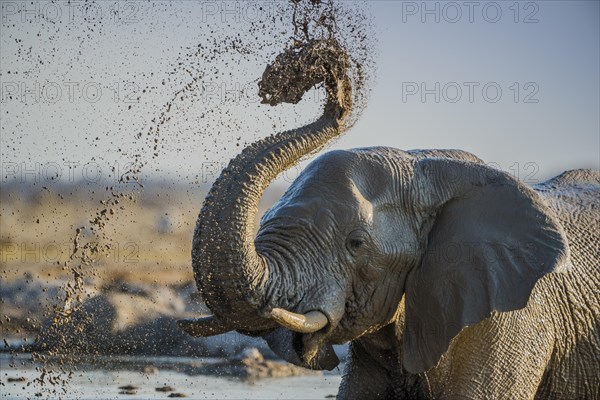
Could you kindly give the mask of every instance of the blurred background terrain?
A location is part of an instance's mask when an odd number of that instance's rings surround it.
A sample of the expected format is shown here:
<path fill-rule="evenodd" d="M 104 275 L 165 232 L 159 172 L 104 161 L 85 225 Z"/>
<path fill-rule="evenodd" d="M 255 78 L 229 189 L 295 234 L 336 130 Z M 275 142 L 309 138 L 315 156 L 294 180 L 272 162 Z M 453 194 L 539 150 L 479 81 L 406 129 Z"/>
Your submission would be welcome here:
<path fill-rule="evenodd" d="M 197 215 L 205 193 L 198 187 L 171 184 L 166 190 L 160 183 L 147 182 L 142 190 L 134 186 L 132 191 L 120 190 L 118 196 L 120 200 L 113 209 L 98 207 L 115 188 L 105 184 L 81 182 L 77 184 L 45 185 L 3 185 L 1 193 L 0 231 L 0 297 L 2 338 L 11 340 L 36 337 L 42 327 L 50 323 L 57 308 L 65 303 L 65 285 L 74 285 L 71 255 L 76 249 L 74 238 L 79 235 L 78 249 L 92 245 L 103 250 L 102 255 L 81 269 L 84 286 L 82 302 L 88 318 L 92 317 L 84 329 L 85 341 L 73 332 L 65 337 L 85 343 L 71 348 L 82 352 L 98 354 L 128 354 L 211 355 L 232 355 L 250 343 L 263 347 L 260 340 L 226 337 L 215 339 L 192 339 L 179 332 L 175 324 L 177 318 L 208 313 L 197 293 L 191 266 L 191 240 Z M 283 193 L 283 187 L 277 186 L 268 191 L 262 201 L 260 215 Z M 92 223 L 98 214 L 108 214 L 99 232 Z"/>

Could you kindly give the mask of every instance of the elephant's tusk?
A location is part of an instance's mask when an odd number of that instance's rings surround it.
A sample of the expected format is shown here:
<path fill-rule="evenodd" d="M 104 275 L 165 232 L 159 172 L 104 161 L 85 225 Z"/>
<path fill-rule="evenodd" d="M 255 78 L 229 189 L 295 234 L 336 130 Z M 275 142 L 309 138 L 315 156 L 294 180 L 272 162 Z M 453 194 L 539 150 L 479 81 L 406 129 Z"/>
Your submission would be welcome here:
<path fill-rule="evenodd" d="M 295 332 L 306 333 L 312 333 L 318 331 L 323 328 L 328 324 L 328 319 L 321 311 L 311 311 L 304 314 L 298 314 L 279 308 L 274 308 L 271 312 L 271 318 L 281 325 Z"/>
<path fill-rule="evenodd" d="M 178 327 L 187 333 L 192 336 L 199 336 L 204 337 L 217 335 L 234 330 L 230 326 L 226 325 L 221 321 L 217 319 L 214 315 L 198 318 L 182 319 L 177 321 Z"/>

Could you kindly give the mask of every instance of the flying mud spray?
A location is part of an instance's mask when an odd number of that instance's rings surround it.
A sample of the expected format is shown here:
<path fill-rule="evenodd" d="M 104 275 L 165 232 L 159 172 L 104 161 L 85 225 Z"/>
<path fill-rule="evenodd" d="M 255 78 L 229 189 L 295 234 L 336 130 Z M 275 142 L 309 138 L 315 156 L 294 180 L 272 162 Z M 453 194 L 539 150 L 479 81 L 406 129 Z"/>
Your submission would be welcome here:
<path fill-rule="evenodd" d="M 270 8 L 267 18 L 247 22 L 243 30 L 229 26 L 223 31 L 223 20 L 206 21 L 208 11 L 214 12 L 215 2 L 201 2 L 182 18 L 202 19 L 203 26 L 194 39 L 197 44 L 183 48 L 176 60 L 156 61 L 170 71 L 162 86 L 172 91 L 169 98 L 158 110 L 155 105 L 153 114 L 147 115 L 140 128 L 123 123 L 114 123 L 115 129 L 110 135 L 111 147 L 128 160 L 126 171 L 112 171 L 116 183 L 105 188 L 106 194 L 86 223 L 74 228 L 69 258 L 59 265 L 71 278 L 62 288 L 56 302 L 47 311 L 51 323 L 43 327 L 33 346 L 33 358 L 39 365 L 39 376 L 34 384 L 37 397 L 59 397 L 68 391 L 69 380 L 76 369 L 77 355 L 90 346 L 86 337 L 90 319 L 81 306 L 90 294 L 86 292 L 86 281 L 98 275 L 97 260 L 110 255 L 114 247 L 111 223 L 132 213 L 131 209 L 144 189 L 143 173 L 154 167 L 164 149 L 172 150 L 177 142 L 186 143 L 199 136 L 203 144 L 198 150 L 198 156 L 217 155 L 227 149 L 222 143 L 235 143 L 241 148 L 248 145 L 236 132 L 248 131 L 246 123 L 226 107 L 214 107 L 193 118 L 204 93 L 206 80 L 216 81 L 230 77 L 231 73 L 227 66 L 242 62 L 264 65 L 275 60 L 269 68 L 276 68 L 278 64 L 296 63 L 295 69 L 303 72 L 285 81 L 285 85 L 269 88 L 270 82 L 261 80 L 262 99 L 262 103 L 275 104 L 279 102 L 298 103 L 307 90 L 312 89 L 315 83 L 308 77 L 316 75 L 314 58 L 331 59 L 331 65 L 339 65 L 339 60 L 345 60 L 342 67 L 350 80 L 351 96 L 346 102 L 349 107 L 345 125 L 346 130 L 355 123 L 365 107 L 374 72 L 374 53 L 375 37 L 366 2 L 340 2 L 313 0 L 292 0 L 288 2 L 255 3 Z M 272 126 L 267 131 L 256 132 L 255 140 L 297 123 L 276 115 L 271 117 Z M 52 21 L 42 21 L 41 26 L 48 38 L 47 46 L 61 46 L 53 42 L 60 31 Z M 82 48 L 97 35 L 105 34 L 106 28 L 99 22 L 78 39 Z M 176 4 L 156 2 L 151 5 L 166 12 L 175 12 Z M 153 87 L 142 88 L 139 100 L 150 102 Z M 56 62 L 53 54 L 45 63 L 25 59 L 38 69 Z M 22 48 L 18 53 L 21 58 L 33 57 L 31 49 Z M 298 57 L 303 51 L 316 42 L 323 45 L 310 47 L 310 57 Z M 254 98 L 258 96 L 258 78 L 253 75 Z M 121 146 L 124 136 L 132 141 L 131 147 Z M 131 106 L 118 117 L 126 121 Z M 199 17 L 193 15 L 201 6 L 204 14 Z M 326 85 L 320 83 L 317 89 L 323 91 Z M 89 1 L 85 7 L 92 7 L 95 2 Z M 78 55 L 71 60 L 76 64 Z M 192 176 L 193 183 L 200 183 Z M 191 179 L 187 175 L 179 179 Z"/>

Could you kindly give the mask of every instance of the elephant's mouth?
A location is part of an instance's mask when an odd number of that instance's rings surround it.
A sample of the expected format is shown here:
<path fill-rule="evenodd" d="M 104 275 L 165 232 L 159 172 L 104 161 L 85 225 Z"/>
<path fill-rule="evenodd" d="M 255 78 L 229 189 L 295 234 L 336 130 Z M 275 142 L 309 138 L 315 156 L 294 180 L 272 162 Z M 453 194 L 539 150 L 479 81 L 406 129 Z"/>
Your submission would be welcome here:
<path fill-rule="evenodd" d="M 299 314 L 279 308 L 274 308 L 269 311 L 266 310 L 260 313 L 264 319 L 271 319 L 271 326 L 260 329 L 254 329 L 247 327 L 234 326 L 213 315 L 194 319 L 185 319 L 178 322 L 181 329 L 193 336 L 212 336 L 232 330 L 251 336 L 262 336 L 275 353 L 287 361 L 306 368 L 320 370 L 326 369 L 331 370 L 339 364 L 339 360 L 334 351 L 330 340 L 344 313 L 343 307 L 334 307 L 328 311 L 318 308 L 312 308 L 303 314 Z"/>
<path fill-rule="evenodd" d="M 281 327 L 267 333 L 263 337 L 274 352 L 287 361 L 306 368 L 318 370 L 332 370 L 338 365 L 340 361 L 334 351 L 332 344 L 327 340 L 337 325 L 337 319 L 325 311 L 315 311 L 322 315 L 327 321 L 317 321 L 321 324 L 325 322 L 321 328 L 315 331 L 308 329 L 304 331 L 296 326 L 289 327 L 279 321 Z"/>
<path fill-rule="evenodd" d="M 338 366 L 340 361 L 335 352 L 332 345 L 326 342 L 316 334 L 306 334 L 295 332 L 285 328 L 279 328 L 263 336 L 273 351 L 285 360 L 296 365 L 315 370 L 331 370 Z"/>

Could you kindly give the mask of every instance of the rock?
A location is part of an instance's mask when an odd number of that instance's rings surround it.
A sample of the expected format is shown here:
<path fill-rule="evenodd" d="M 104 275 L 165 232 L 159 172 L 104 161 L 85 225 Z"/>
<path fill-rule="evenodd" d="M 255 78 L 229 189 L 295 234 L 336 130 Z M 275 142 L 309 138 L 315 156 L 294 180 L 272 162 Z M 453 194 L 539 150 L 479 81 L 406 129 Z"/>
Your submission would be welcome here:
<path fill-rule="evenodd" d="M 182 393 L 177 393 L 177 392 L 175 393 L 171 393 L 167 396 L 170 398 L 184 398 L 188 396 Z"/>
<path fill-rule="evenodd" d="M 156 221 L 156 228 L 157 232 L 163 235 L 179 233 L 185 225 L 184 220 L 182 217 L 182 211 L 177 208 L 172 207 L 167 209 L 161 209 L 157 216 Z"/>
<path fill-rule="evenodd" d="M 147 374 L 157 374 L 159 371 L 160 370 L 156 367 L 152 365 L 144 365 L 142 369 L 142 373 Z"/>
<path fill-rule="evenodd" d="M 21 278 L 8 282 L 0 281 L 0 308 L 2 312 L 0 320 L 2 320 L 3 334 L 17 334 L 21 337 L 28 335 L 33 336 L 38 333 L 52 306 L 65 297 L 63 286 L 67 282 L 51 279 L 44 281 L 28 273 Z M 83 296 L 95 296 L 99 292 L 91 286 L 85 286 Z"/>
<path fill-rule="evenodd" d="M 264 357 L 257 348 L 246 348 L 232 357 L 231 358 L 232 361 L 244 362 L 253 363 L 259 363 L 264 362 Z"/>
<path fill-rule="evenodd" d="M 322 371 L 315 371 L 296 366 L 285 362 L 266 360 L 257 348 L 251 348 L 249 349 L 244 349 L 234 356 L 227 360 L 212 364 L 206 364 L 187 372 L 192 375 L 196 374 L 234 377 L 252 383 L 260 379 L 269 378 L 283 378 L 292 376 L 311 375 L 321 375 Z"/>

